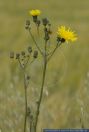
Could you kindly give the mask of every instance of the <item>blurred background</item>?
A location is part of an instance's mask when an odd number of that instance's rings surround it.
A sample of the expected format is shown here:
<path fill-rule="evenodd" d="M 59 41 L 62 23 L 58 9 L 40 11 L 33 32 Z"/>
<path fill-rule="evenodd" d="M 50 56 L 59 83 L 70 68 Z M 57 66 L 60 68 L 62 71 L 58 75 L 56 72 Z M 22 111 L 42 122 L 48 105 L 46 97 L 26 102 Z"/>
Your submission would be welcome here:
<path fill-rule="evenodd" d="M 85 128 L 89 128 L 89 68 L 89 63 L 88 59 L 89 55 L 89 1 L 87 0 L 37 0 L 38 1 L 32 0 L 0 0 L 0 132 L 17 132 L 15 131 L 21 132 L 23 131 L 24 115 L 24 98 L 23 77 L 20 68 L 17 61 L 15 59 L 14 61 L 9 58 L 10 51 L 19 52 L 27 49 L 29 45 L 33 46 L 34 50 L 36 48 L 33 43 L 31 38 L 29 35 L 28 31 L 25 30 L 25 21 L 28 19 L 33 19 L 29 15 L 28 11 L 34 9 L 40 9 L 42 12 L 40 18 L 47 17 L 50 21 L 52 25 L 52 32 L 53 32 L 52 36 L 53 40 L 51 38 L 51 45 L 56 43 L 56 33 L 58 26 L 64 25 L 70 27 L 75 30 L 78 35 L 78 40 L 73 43 L 68 43 L 63 44 L 61 48 L 57 50 L 57 51 L 51 60 L 47 68 L 46 80 L 44 90 L 43 102 L 42 102 L 38 126 L 39 132 L 43 128 L 81 128 L 83 123 Z M 40 88 L 42 72 L 42 61 L 40 55 L 39 58 L 33 63 L 31 67 L 28 66 L 28 72 L 31 76 L 31 81 L 28 90 L 28 99 L 29 104 L 34 110 L 35 106 L 35 102 L 38 97 Z M 38 35 L 37 34 L 33 25 L 33 31 L 34 35 Z M 39 41 L 39 45 L 43 44 L 42 37 Z M 29 122 L 28 124 L 28 132 L 29 130 Z"/>

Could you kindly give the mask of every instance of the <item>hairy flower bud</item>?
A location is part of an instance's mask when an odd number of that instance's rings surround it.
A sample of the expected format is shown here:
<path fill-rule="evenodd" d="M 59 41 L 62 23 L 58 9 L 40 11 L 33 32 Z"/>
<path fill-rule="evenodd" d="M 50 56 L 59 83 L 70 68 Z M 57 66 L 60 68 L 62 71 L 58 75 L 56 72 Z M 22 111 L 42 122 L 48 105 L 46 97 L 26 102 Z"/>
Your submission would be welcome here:
<path fill-rule="evenodd" d="M 30 26 L 28 25 L 30 25 L 30 20 L 26 20 L 26 25 Z"/>
<path fill-rule="evenodd" d="M 43 18 L 42 21 L 44 26 L 46 26 L 49 22 L 47 18 Z"/>
<path fill-rule="evenodd" d="M 30 23 L 29 19 L 28 21 L 27 19 L 26 22 L 25 29 L 29 29 Z"/>
<path fill-rule="evenodd" d="M 16 55 L 16 59 L 19 59 L 20 55 L 18 52 Z"/>
<path fill-rule="evenodd" d="M 39 51 L 35 50 L 33 56 L 35 58 L 39 57 L 38 56 L 38 52 Z"/>
<path fill-rule="evenodd" d="M 10 58 L 12 58 L 13 60 L 14 56 L 14 52 L 10 52 Z"/>
<path fill-rule="evenodd" d="M 32 51 L 32 47 L 30 45 L 28 48 L 28 52 L 31 53 Z"/>
<path fill-rule="evenodd" d="M 25 52 L 23 50 L 21 53 L 22 56 L 25 56 Z"/>
<path fill-rule="evenodd" d="M 30 80 L 30 76 L 28 74 L 27 76 L 27 80 Z"/>

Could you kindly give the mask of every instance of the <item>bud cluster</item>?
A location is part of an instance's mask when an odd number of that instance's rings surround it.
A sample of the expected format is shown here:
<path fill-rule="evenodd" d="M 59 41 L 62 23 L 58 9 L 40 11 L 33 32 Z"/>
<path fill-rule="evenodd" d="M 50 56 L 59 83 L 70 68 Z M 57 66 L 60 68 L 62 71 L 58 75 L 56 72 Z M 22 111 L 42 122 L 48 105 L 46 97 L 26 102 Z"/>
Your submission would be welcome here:
<path fill-rule="evenodd" d="M 45 41 L 48 41 L 50 39 L 50 35 L 52 34 L 51 28 L 50 30 L 51 24 L 50 25 L 49 20 L 46 18 L 43 18 L 42 21 L 44 27 L 44 31 L 45 35 L 44 37 Z"/>
<path fill-rule="evenodd" d="M 10 57 L 11 59 L 15 59 L 19 60 L 20 64 L 23 68 L 26 66 L 29 61 L 30 61 L 30 62 L 38 57 L 38 51 L 36 50 L 33 51 L 31 46 L 30 45 L 27 49 L 27 51 L 22 51 L 19 53 L 10 52 Z"/>

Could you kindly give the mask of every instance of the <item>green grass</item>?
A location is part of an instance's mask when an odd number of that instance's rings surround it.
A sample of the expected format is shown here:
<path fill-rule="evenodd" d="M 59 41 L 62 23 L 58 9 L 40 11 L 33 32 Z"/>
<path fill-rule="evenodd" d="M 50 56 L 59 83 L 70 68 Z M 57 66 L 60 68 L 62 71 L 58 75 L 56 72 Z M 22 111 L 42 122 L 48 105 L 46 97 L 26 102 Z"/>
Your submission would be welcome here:
<path fill-rule="evenodd" d="M 53 36 L 57 36 L 55 34 L 58 25 L 64 25 L 69 26 L 75 30 L 78 34 L 78 41 L 73 44 L 65 44 L 57 51 L 52 59 L 49 64 L 47 70 L 47 74 L 46 78 L 45 89 L 48 90 L 49 94 L 50 95 L 46 96 L 44 91 L 43 105 L 42 103 L 39 125 L 38 129 L 43 128 L 81 128 L 80 120 L 81 114 L 81 106 L 80 102 L 84 104 L 84 116 L 82 120 L 84 122 L 85 128 L 89 128 L 89 105 L 88 90 L 89 86 L 88 84 L 89 78 L 86 76 L 89 71 L 89 63 L 88 59 L 89 55 L 89 0 L 47 0 L 49 1 L 43 0 L 36 0 L 38 1 L 32 0 L 21 1 L 13 0 L 1 0 L 0 3 L 0 62 L 0 129 L 4 132 L 22 132 L 23 128 L 24 114 L 24 94 L 23 83 L 20 70 L 19 72 L 19 67 L 16 61 L 14 62 L 9 59 L 9 52 L 14 50 L 16 52 L 26 49 L 29 45 L 33 45 L 32 41 L 24 27 L 25 27 L 25 20 L 31 18 L 28 14 L 29 9 L 33 9 L 37 8 L 43 11 L 41 17 L 45 17 L 45 16 L 49 18 L 52 24 L 53 30 Z M 39 93 L 38 94 L 41 81 L 41 60 L 39 59 L 39 63 L 37 60 L 30 69 L 31 69 L 30 73 L 32 77 L 31 82 L 31 88 L 28 89 L 29 103 L 33 100 L 34 101 Z M 38 92 L 34 93 L 34 89 L 37 89 Z M 87 81 L 87 85 L 85 84 Z M 33 105 L 33 101 L 31 104 Z M 53 40 L 50 41 L 53 42 Z M 35 98 L 32 97 L 35 96 Z"/>

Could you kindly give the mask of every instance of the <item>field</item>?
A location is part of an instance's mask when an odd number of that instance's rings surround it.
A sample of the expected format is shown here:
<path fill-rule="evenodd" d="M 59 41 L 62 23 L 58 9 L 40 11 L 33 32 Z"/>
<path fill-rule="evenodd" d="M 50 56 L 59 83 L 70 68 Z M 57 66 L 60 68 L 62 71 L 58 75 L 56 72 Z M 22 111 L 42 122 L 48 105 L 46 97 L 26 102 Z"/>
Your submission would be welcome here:
<path fill-rule="evenodd" d="M 38 132 L 42 128 L 82 128 L 82 123 L 84 126 L 84 128 L 89 128 L 89 68 L 89 63 L 88 59 L 89 55 L 89 0 L 46 0 L 22 0 L 24 1 L 18 0 L 0 0 L 0 132 L 23 132 L 24 114 L 24 98 L 23 79 L 20 68 L 16 60 L 12 61 L 9 57 L 10 50 L 11 51 L 19 52 L 25 49 L 25 51 L 30 44 L 35 48 L 36 48 L 33 43 L 28 33 L 25 29 L 25 23 L 26 19 L 33 19 L 29 16 L 28 11 L 36 8 L 42 10 L 41 18 L 46 17 L 49 19 L 52 25 L 52 32 L 53 30 L 52 38 L 55 37 L 58 26 L 63 25 L 68 26 L 75 30 L 78 35 L 78 40 L 73 43 L 68 43 L 63 44 L 61 48 L 57 50 L 57 51 L 51 60 L 47 68 L 47 71 L 44 94 L 39 121 L 38 128 Z M 32 67 L 28 68 L 28 71 L 31 76 L 31 81 L 30 85 L 28 89 L 28 98 L 34 110 L 34 103 L 38 96 L 41 82 L 42 70 L 42 61 L 40 57 L 32 64 Z M 51 44 L 56 42 L 52 39 Z M 43 45 L 42 44 L 40 39 L 39 45 Z M 28 132 L 29 130 L 29 123 L 28 125 Z M 35 29 L 34 34 L 36 35 Z"/>

